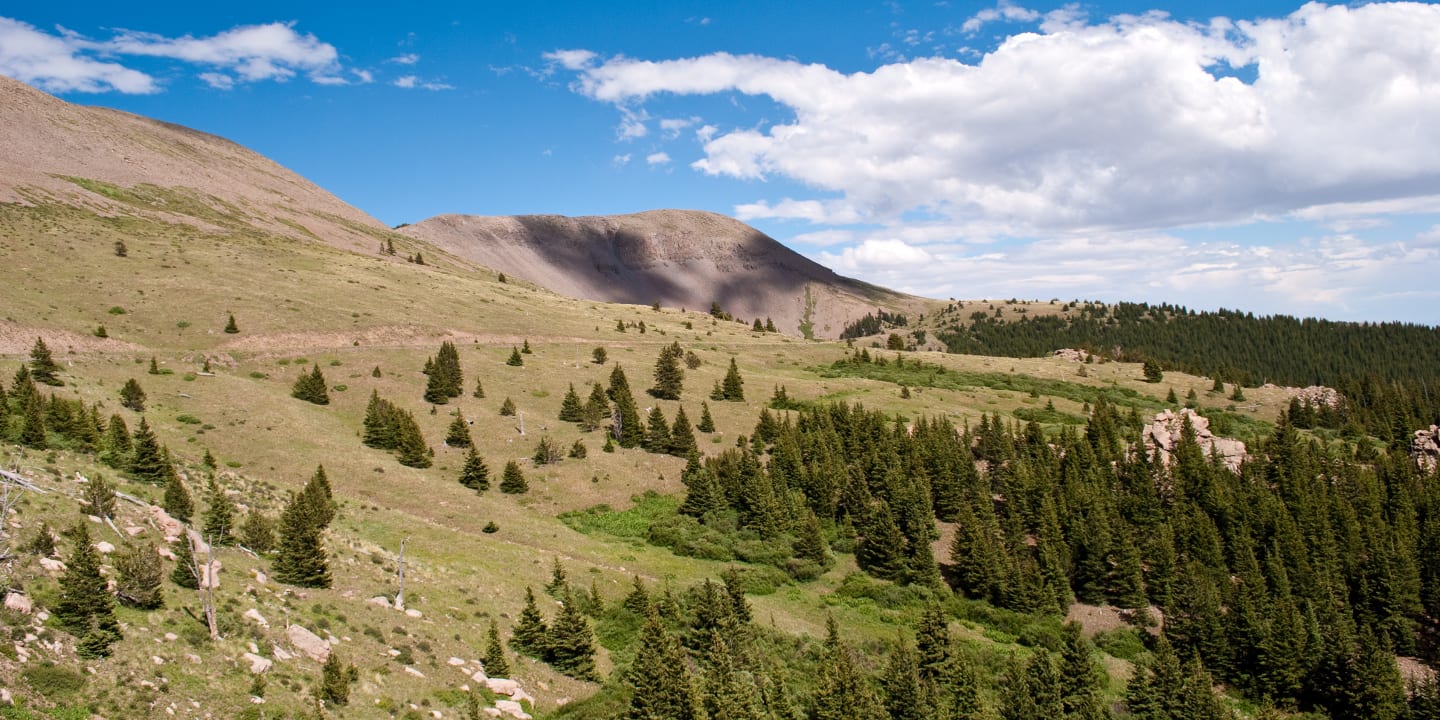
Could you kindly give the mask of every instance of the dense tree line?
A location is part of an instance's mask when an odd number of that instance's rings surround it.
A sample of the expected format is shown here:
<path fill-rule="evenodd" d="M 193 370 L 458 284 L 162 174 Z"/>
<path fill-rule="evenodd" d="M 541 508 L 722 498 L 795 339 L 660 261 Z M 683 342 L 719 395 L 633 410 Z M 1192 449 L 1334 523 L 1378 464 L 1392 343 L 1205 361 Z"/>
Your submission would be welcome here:
<path fill-rule="evenodd" d="M 904 327 L 908 325 L 908 319 L 904 314 L 891 313 L 878 308 L 875 313 L 869 313 L 845 326 L 840 336 L 840 340 L 847 340 L 879 334 L 885 329 L 897 327 Z"/>

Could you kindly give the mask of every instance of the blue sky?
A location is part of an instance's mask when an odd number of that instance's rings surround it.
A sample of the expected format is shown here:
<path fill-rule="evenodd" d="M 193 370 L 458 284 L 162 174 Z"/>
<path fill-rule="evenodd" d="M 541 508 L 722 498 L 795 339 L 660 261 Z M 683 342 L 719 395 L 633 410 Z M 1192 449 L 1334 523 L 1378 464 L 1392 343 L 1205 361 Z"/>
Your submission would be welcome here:
<path fill-rule="evenodd" d="M 475 3 L 443 8 L 381 4 L 26 3 L 0 7 L 0 71 L 76 102 L 114 107 L 220 134 L 264 153 L 391 225 L 440 214 L 615 213 L 665 207 L 706 209 L 739 217 L 841 273 L 932 297 L 1016 297 L 1142 300 L 1342 319 L 1440 321 L 1440 83 L 1440 6 L 1424 3 L 951 2 Z"/>

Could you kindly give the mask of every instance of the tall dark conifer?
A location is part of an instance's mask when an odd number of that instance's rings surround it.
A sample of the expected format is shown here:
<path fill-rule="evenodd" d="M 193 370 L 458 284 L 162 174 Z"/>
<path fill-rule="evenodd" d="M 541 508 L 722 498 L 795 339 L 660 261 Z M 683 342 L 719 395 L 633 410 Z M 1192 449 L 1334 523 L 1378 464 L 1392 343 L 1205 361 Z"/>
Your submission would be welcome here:
<path fill-rule="evenodd" d="M 329 588 L 332 582 L 326 553 L 312 503 L 303 495 L 292 495 L 280 519 L 278 550 L 272 568 L 272 573 L 277 581 L 302 587 Z"/>

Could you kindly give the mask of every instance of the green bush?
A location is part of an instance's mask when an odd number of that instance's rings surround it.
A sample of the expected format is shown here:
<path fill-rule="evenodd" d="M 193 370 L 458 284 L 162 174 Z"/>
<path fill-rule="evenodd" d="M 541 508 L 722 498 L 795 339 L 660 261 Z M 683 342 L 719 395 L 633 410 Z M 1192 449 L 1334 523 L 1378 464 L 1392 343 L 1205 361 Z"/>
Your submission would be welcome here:
<path fill-rule="evenodd" d="M 26 668 L 21 674 L 31 688 L 44 697 L 51 698 L 72 694 L 82 689 L 87 681 L 82 674 L 49 662 L 44 662 Z"/>

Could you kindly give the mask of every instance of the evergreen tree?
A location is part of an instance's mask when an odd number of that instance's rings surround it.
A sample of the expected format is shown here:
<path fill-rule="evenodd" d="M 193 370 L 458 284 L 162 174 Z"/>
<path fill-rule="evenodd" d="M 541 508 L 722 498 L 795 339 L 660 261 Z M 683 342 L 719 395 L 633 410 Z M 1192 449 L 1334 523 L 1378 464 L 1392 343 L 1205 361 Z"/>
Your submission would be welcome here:
<path fill-rule="evenodd" d="M 229 545 L 234 543 L 237 526 L 236 516 L 238 512 L 234 502 L 221 488 L 212 474 L 207 485 L 207 508 L 204 518 L 204 533 L 209 543 L 217 545 Z"/>
<path fill-rule="evenodd" d="M 319 405 L 328 405 L 330 401 L 328 394 L 328 386 L 323 374 L 318 365 L 314 364 L 312 370 L 309 374 L 302 373 L 292 387 L 292 397 Z"/>
<path fill-rule="evenodd" d="M 581 402 L 572 383 L 569 387 L 563 399 L 558 419 L 565 422 L 582 422 L 584 413 Z"/>
<path fill-rule="evenodd" d="M 706 714 L 701 708 L 684 652 L 672 634 L 668 632 L 657 613 L 647 611 L 645 624 L 642 628 L 635 658 L 623 681 L 630 694 L 629 705 L 623 717 L 627 720 L 704 720 Z"/>
<path fill-rule="evenodd" d="M 155 375 L 159 375 L 161 374 L 157 359 L 156 357 L 152 355 L 147 372 L 148 374 Z"/>
<path fill-rule="evenodd" d="M 251 506 L 248 512 L 244 523 L 240 530 L 240 541 L 244 546 L 258 554 L 265 554 L 272 551 L 276 546 L 275 529 L 275 523 L 257 507 Z"/>
<path fill-rule="evenodd" d="M 314 526 L 319 530 L 325 530 L 333 520 L 337 509 L 337 505 L 333 498 L 333 490 L 323 466 L 318 465 L 316 470 L 303 488 L 299 497 L 306 507 L 306 512 L 310 514 Z"/>
<path fill-rule="evenodd" d="M 813 562 L 822 569 L 829 569 L 834 563 L 834 559 L 826 542 L 818 520 L 814 513 L 806 507 L 803 519 L 799 525 L 799 530 L 797 538 L 793 545 L 793 553 L 796 558 Z"/>
<path fill-rule="evenodd" d="M 494 618 L 491 618 L 488 629 L 486 650 L 482 662 L 484 670 L 489 677 L 508 678 L 510 673 L 510 666 L 500 639 L 498 626 Z"/>
<path fill-rule="evenodd" d="M 274 577 L 280 582 L 296 586 L 324 588 L 330 587 L 332 581 L 327 559 L 321 536 L 322 529 L 317 525 L 314 510 L 304 496 L 292 495 L 280 518 L 278 550 L 272 568 Z"/>
<path fill-rule="evenodd" d="M 532 589 L 527 587 L 525 605 L 512 629 L 510 647 L 515 653 L 537 657 L 542 657 L 546 654 L 549 630 L 537 606 Z"/>
<path fill-rule="evenodd" d="M 126 381 L 120 392 L 121 406 L 136 412 L 144 412 L 145 408 L 146 394 L 136 380 L 132 378 Z"/>
<path fill-rule="evenodd" d="M 236 334 L 240 332 L 233 313 L 229 315 L 227 323 L 224 327 L 223 332 L 227 334 Z"/>
<path fill-rule="evenodd" d="M 664 454 L 670 450 L 670 427 L 659 406 L 653 406 L 649 413 L 642 446 L 647 452 Z"/>
<path fill-rule="evenodd" d="M 499 411 L 499 416 L 515 416 L 517 412 L 516 404 L 508 397 L 506 397 Z"/>
<path fill-rule="evenodd" d="M 703 656 L 704 672 L 701 684 L 701 693 L 703 705 L 710 720 L 760 720 L 765 716 L 759 706 L 761 693 L 749 674 L 740 672 L 735 666 L 734 653 L 721 630 L 710 630 L 708 646 Z"/>
<path fill-rule="evenodd" d="M 508 494 L 522 494 L 528 492 L 528 483 L 521 469 L 516 461 L 511 460 L 506 463 L 503 473 L 502 480 L 499 486 L 500 492 Z"/>
<path fill-rule="evenodd" d="M 632 589 L 622 602 L 623 607 L 639 616 L 648 616 L 652 608 L 649 594 L 643 582 L 639 576 L 635 575 L 632 580 Z"/>
<path fill-rule="evenodd" d="M 577 602 L 567 593 L 561 609 L 548 633 L 546 659 L 556 670 L 581 680 L 597 680 L 594 658 L 595 649 L 593 633 Z"/>
<path fill-rule="evenodd" d="M 621 448 L 632 448 L 641 446 L 644 442 L 645 434 L 645 429 L 641 422 L 639 412 L 627 385 L 620 390 L 616 390 L 613 397 L 616 410 L 616 421 L 618 426 L 613 429 L 612 433 Z"/>
<path fill-rule="evenodd" d="M 562 458 L 560 452 L 552 440 L 547 436 L 542 436 L 532 457 L 532 463 L 536 466 L 540 466 L 557 462 Z"/>
<path fill-rule="evenodd" d="M 86 485 L 82 493 L 82 512 L 87 515 L 103 518 L 113 517 L 117 498 L 115 487 L 99 475 L 95 475 Z"/>
<path fill-rule="evenodd" d="M 729 368 L 722 384 L 723 399 L 729 401 L 744 401 L 743 384 L 743 380 L 740 375 L 734 358 L 731 358 Z"/>
<path fill-rule="evenodd" d="M 604 365 L 608 358 L 608 354 L 605 348 L 601 346 L 597 346 L 592 351 L 592 364 Z M 623 333 L 623 324 L 620 329 Z"/>
<path fill-rule="evenodd" d="M 486 397 L 482 382 L 477 378 L 474 391 L 473 390 L 472 397 L 479 399 L 483 399 Z"/>
<path fill-rule="evenodd" d="M 113 600 L 109 592 L 107 581 L 100 571 L 100 557 L 92 545 L 87 525 L 83 522 L 77 524 L 68 534 L 74 544 L 73 552 L 65 559 L 66 569 L 59 579 L 59 598 L 54 608 L 53 616 L 63 628 L 78 638 L 77 648 L 83 657 L 103 657 L 108 655 L 110 646 L 121 638 L 119 625 L 114 615 Z"/>
<path fill-rule="evenodd" d="M 506 362 L 507 365 L 516 367 L 523 366 L 524 361 L 518 348 L 512 348 L 512 352 Z"/>
<path fill-rule="evenodd" d="M 148 541 L 142 542 L 130 540 L 115 554 L 116 584 L 116 596 L 124 605 L 146 610 L 156 609 L 163 605 L 163 593 L 161 589 L 163 569 L 156 547 Z"/>
<path fill-rule="evenodd" d="M 399 447 L 399 427 L 398 418 L 402 411 L 390 402 L 381 398 L 376 390 L 372 390 L 372 394 L 368 403 L 363 423 L 362 441 L 366 446 L 390 450 Z"/>
<path fill-rule="evenodd" d="M 523 354 L 532 354 L 532 350 L 530 346 L 527 337 L 523 342 L 520 352 Z"/>
<path fill-rule="evenodd" d="M 439 377 L 439 389 L 445 398 L 456 398 L 461 395 L 463 388 L 463 374 L 457 349 L 452 341 L 443 341 L 435 358 L 435 375 Z"/>
<path fill-rule="evenodd" d="M 1145 381 L 1152 384 L 1161 382 L 1163 379 L 1163 368 L 1159 363 L 1153 360 L 1146 360 L 1143 364 L 1143 373 Z"/>
<path fill-rule="evenodd" d="M 169 470 L 165 481 L 162 505 L 167 514 L 176 519 L 188 524 L 194 513 L 194 501 L 178 474 L 170 467 L 167 459 L 166 465 Z"/>
<path fill-rule="evenodd" d="M 611 410 L 609 399 L 600 383 L 594 383 L 589 396 L 582 409 L 581 429 L 587 432 L 592 431 L 602 426 L 610 418 Z"/>
<path fill-rule="evenodd" d="M 409 412 L 401 412 L 397 417 L 398 434 L 397 461 L 404 466 L 422 469 L 432 466 L 430 450 L 421 434 L 418 424 Z"/>
<path fill-rule="evenodd" d="M 896 579 L 902 570 L 905 547 L 905 539 L 890 510 L 888 505 L 882 502 L 874 505 L 870 510 L 869 517 L 857 546 L 855 554 L 857 563 L 861 569 L 876 577 L 883 579 Z"/>
<path fill-rule="evenodd" d="M 583 459 L 587 457 L 588 453 L 587 447 L 582 439 L 577 439 L 569 451 L 569 457 L 577 459 Z"/>
<path fill-rule="evenodd" d="M 24 406 L 19 437 L 20 444 L 38 450 L 43 450 L 48 448 L 47 430 L 43 411 L 44 399 L 36 393 L 29 396 Z"/>
<path fill-rule="evenodd" d="M 882 682 L 885 692 L 885 701 L 892 720 L 929 720 L 935 716 L 937 708 L 932 704 L 935 698 L 922 682 L 916 654 L 903 639 L 892 647 Z"/>
<path fill-rule="evenodd" d="M 686 457 L 693 451 L 697 451 L 697 444 L 692 427 L 683 407 L 678 407 L 674 421 L 669 431 L 669 442 L 668 453 L 677 457 Z"/>
<path fill-rule="evenodd" d="M 320 683 L 316 691 L 317 698 L 324 702 L 326 706 L 343 706 L 348 703 L 351 684 L 358 680 L 358 670 L 352 665 L 346 666 L 342 664 L 339 658 L 339 653 L 332 649 L 322 667 L 322 674 Z"/>
<path fill-rule="evenodd" d="M 200 578 L 196 571 L 198 567 L 194 554 L 189 532 L 189 528 L 185 528 L 176 542 L 174 552 L 176 559 L 176 565 L 172 570 L 170 577 L 171 581 L 180 587 L 193 590 L 200 588 Z"/>
<path fill-rule="evenodd" d="M 472 447 L 473 443 L 468 425 L 462 413 L 457 411 L 456 416 L 449 426 L 445 442 L 446 445 L 452 447 Z"/>
<path fill-rule="evenodd" d="M 557 598 L 569 594 L 568 577 L 560 560 L 557 556 L 552 558 L 552 577 L 545 587 L 546 592 L 552 596 Z"/>
<path fill-rule="evenodd" d="M 459 479 L 460 485 L 482 493 L 489 489 L 489 469 L 473 445 L 469 450 Z"/>
<path fill-rule="evenodd" d="M 680 361 L 683 356 L 683 352 L 677 342 L 669 346 L 662 348 L 658 356 L 654 372 L 655 385 L 648 391 L 651 396 L 661 399 L 678 400 L 682 391 L 684 374 L 680 367 Z"/>
<path fill-rule="evenodd" d="M 710 433 L 715 432 L 715 424 L 710 412 L 707 402 L 702 401 L 702 414 L 699 423 L 695 428 L 701 432 Z"/>
<path fill-rule="evenodd" d="M 447 404 L 449 399 L 447 392 L 447 380 L 434 364 L 433 359 L 427 361 L 427 381 L 423 396 L 424 401 L 434 405 Z"/>
<path fill-rule="evenodd" d="M 869 678 L 857 666 L 852 651 L 839 640 L 838 629 L 832 617 L 827 622 L 827 639 L 825 643 L 825 652 L 811 705 L 809 716 L 811 720 L 886 720 L 890 717 L 871 685 Z"/>
<path fill-rule="evenodd" d="M 1061 665 L 1059 669 L 1061 700 L 1066 718 L 1076 720 L 1107 720 L 1110 716 L 1104 701 L 1104 693 L 1108 680 L 1105 670 L 1094 657 L 1094 648 L 1091 642 L 1082 636 L 1078 623 L 1067 623 L 1064 627 L 1064 644 L 1061 651 Z"/>
<path fill-rule="evenodd" d="M 57 387 L 65 385 L 58 377 L 60 367 L 54 360 L 49 349 L 41 338 L 37 337 L 30 354 L 30 374 L 33 381 L 47 385 Z"/>

